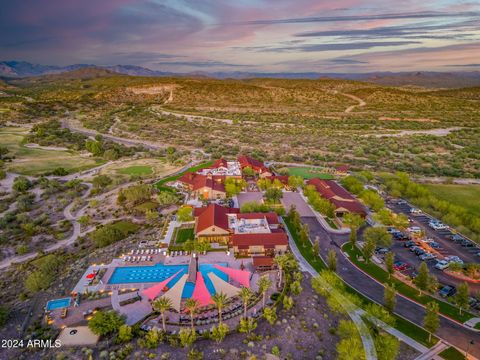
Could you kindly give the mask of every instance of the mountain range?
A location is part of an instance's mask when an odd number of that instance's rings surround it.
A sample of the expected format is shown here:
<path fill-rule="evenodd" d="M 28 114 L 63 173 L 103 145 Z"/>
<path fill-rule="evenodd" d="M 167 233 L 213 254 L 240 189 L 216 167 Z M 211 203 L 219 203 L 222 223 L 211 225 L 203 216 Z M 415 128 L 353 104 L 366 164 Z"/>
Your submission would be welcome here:
<path fill-rule="evenodd" d="M 401 86 L 446 87 L 450 88 L 480 86 L 480 71 L 448 72 L 430 72 L 426 71 L 412 72 L 380 72 L 358 73 L 332 73 L 310 72 L 293 73 L 285 72 L 270 73 L 254 72 L 198 72 L 180 73 L 152 70 L 141 66 L 129 65 L 100 66 L 92 64 L 76 64 L 65 66 L 43 65 L 22 61 L 0 61 L 0 77 L 7 79 L 12 78 L 19 78 L 58 74 L 89 68 L 103 69 L 105 74 L 114 73 L 136 76 L 161 77 L 169 76 L 206 77 L 222 79 L 231 78 L 236 79 L 259 78 L 317 79 L 322 78 L 353 80 L 370 82 L 384 85 Z"/>

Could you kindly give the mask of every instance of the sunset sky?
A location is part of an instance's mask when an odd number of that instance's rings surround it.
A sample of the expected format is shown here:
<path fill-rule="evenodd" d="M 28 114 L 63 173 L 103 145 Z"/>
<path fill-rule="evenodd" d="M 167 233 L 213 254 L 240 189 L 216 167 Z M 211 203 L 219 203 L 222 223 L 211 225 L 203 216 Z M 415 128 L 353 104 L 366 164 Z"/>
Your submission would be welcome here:
<path fill-rule="evenodd" d="M 222 1 L 218 0 L 148 1 L 118 0 L 34 0 L 5 1 L 0 1 L 0 60 L 23 60 L 35 63 L 57 65 L 88 63 L 100 65 L 131 64 L 158 70 L 181 72 L 195 71 L 290 72 L 351 72 L 428 70 L 439 71 L 480 70 L 480 0 L 469 1 L 443 0 L 327 0 L 266 0 L 260 1 L 250 0 Z"/>

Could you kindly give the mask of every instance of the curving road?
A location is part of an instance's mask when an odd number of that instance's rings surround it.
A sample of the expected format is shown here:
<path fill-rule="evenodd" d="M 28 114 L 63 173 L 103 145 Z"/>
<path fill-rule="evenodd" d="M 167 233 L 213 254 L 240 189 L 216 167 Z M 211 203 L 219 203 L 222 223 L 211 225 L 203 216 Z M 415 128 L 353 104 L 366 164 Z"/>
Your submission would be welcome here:
<path fill-rule="evenodd" d="M 348 235 L 333 234 L 329 232 L 319 223 L 315 217 L 301 217 L 302 222 L 309 225 L 310 233 L 311 238 L 320 237 L 320 253 L 325 259 L 329 250 L 332 249 L 336 250 L 338 262 L 337 267 L 337 272 L 346 283 L 375 302 L 383 304 L 384 286 L 368 276 L 352 264 L 341 250 L 341 246 L 348 241 Z M 466 328 L 460 324 L 443 316 L 440 316 L 440 327 L 436 334 L 445 341 L 461 349 L 465 350 L 469 347 L 471 355 L 480 358 L 480 346 L 469 346 L 470 341 L 474 340 L 475 344 L 480 344 L 480 332 L 475 332 Z M 425 310 L 422 306 L 400 295 L 397 295 L 397 303 L 395 311 L 397 314 L 422 327 Z"/>

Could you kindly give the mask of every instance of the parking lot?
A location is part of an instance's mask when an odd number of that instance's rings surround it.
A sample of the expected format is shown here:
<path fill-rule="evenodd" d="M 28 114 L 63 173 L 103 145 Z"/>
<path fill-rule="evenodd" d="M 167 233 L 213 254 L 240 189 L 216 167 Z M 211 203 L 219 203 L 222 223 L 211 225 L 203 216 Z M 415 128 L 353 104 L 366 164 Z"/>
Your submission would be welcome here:
<path fill-rule="evenodd" d="M 413 234 L 405 232 L 415 243 L 413 245 L 429 253 L 435 254 L 436 258 L 425 261 L 430 270 L 437 278 L 440 284 L 457 286 L 461 281 L 443 272 L 435 267 L 437 260 L 452 256 L 457 256 L 465 263 L 480 263 L 480 256 L 476 256 L 480 250 L 477 246 L 469 247 L 461 246 L 460 242 L 455 242 L 447 237 L 455 235 L 449 230 L 434 230 L 428 225 L 432 218 L 423 214 L 411 215 L 410 210 L 411 206 L 407 204 L 388 203 L 388 207 L 398 213 L 405 213 L 411 220 L 410 227 L 419 227 L 425 232 L 425 236 L 416 236 Z M 394 240 L 391 250 L 395 253 L 395 261 L 400 261 L 409 265 L 407 269 L 400 271 L 404 274 L 410 276 L 414 275 L 423 261 L 410 249 L 413 247 L 406 247 L 407 240 Z M 480 292 L 480 284 L 468 283 L 472 294 Z"/>

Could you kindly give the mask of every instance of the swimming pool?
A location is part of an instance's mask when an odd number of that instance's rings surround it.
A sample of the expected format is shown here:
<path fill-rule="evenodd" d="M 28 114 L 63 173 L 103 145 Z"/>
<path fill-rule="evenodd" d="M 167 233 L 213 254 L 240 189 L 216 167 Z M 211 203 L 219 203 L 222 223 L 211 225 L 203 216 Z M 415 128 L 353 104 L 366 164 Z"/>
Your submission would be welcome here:
<path fill-rule="evenodd" d="M 50 311 L 52 310 L 64 308 L 69 307 L 71 302 L 71 298 L 63 298 L 61 299 L 56 299 L 48 301 L 46 305 L 46 309 Z"/>
<path fill-rule="evenodd" d="M 112 274 L 107 284 L 124 284 L 137 283 L 160 282 L 168 278 L 176 273 L 180 270 L 182 270 L 178 275 L 167 284 L 169 288 L 173 287 L 183 275 L 187 273 L 188 269 L 188 265 L 165 265 L 160 263 L 152 266 L 139 266 L 117 267 Z M 213 266 L 213 264 L 199 264 L 199 270 L 202 274 L 207 288 L 212 295 L 216 293 L 213 284 L 207 275 L 208 273 L 212 272 L 222 279 L 228 282 L 228 276 L 224 273 Z M 191 297 L 195 286 L 193 283 L 187 282 L 184 288 L 182 295 L 183 298 L 187 298 Z M 219 263 L 220 266 L 227 266 L 227 263 Z"/>

